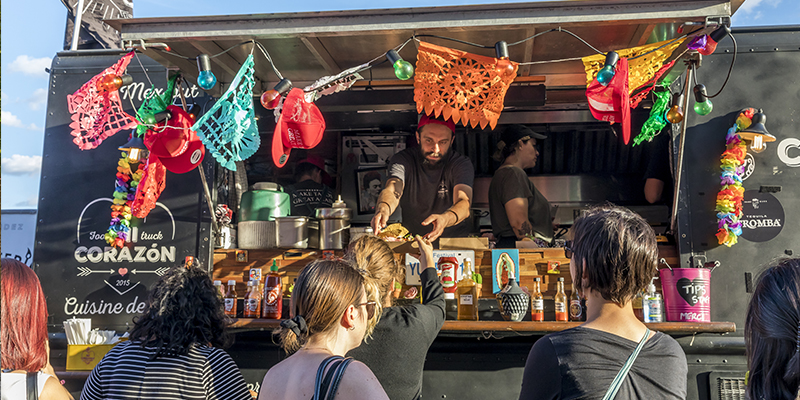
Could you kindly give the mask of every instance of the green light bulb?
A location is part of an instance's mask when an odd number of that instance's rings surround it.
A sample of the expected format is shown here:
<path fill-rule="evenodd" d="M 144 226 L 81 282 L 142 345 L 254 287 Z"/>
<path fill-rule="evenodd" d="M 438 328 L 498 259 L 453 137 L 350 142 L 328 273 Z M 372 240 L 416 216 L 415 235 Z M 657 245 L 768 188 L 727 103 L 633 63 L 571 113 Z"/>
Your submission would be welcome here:
<path fill-rule="evenodd" d="M 695 102 L 695 103 L 693 107 L 695 112 L 699 115 L 703 116 L 707 115 L 712 112 L 713 108 L 713 104 L 710 100 L 706 99 L 705 101 L 701 102 Z"/>
<path fill-rule="evenodd" d="M 414 74 L 414 67 L 408 62 L 401 59 L 396 61 L 393 65 L 397 78 L 401 80 L 407 80 L 411 78 Z"/>

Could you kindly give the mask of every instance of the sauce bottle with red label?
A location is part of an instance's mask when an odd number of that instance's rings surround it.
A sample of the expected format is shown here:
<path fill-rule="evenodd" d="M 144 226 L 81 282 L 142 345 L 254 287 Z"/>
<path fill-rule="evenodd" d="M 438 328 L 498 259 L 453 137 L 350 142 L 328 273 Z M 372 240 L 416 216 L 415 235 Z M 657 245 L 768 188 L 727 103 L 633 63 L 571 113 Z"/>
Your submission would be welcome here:
<path fill-rule="evenodd" d="M 261 299 L 259 287 L 259 282 L 255 280 L 250 280 L 247 284 L 248 290 L 244 300 L 244 311 L 243 316 L 246 318 L 258 318 L 261 314 Z"/>
<path fill-rule="evenodd" d="M 457 290 L 457 280 L 458 260 L 454 257 L 440 257 L 438 261 L 438 265 L 441 272 L 440 279 L 444 292 L 454 294 Z"/>
<path fill-rule="evenodd" d="M 555 301 L 555 321 L 568 321 L 568 302 L 567 297 L 564 290 L 564 278 L 559 276 L 557 284 L 557 292 L 554 299 Z"/>
<path fill-rule="evenodd" d="M 236 286 L 236 280 L 228 280 L 228 287 L 224 297 L 225 315 L 233 318 L 237 318 L 237 297 L 235 288 Z"/>
<path fill-rule="evenodd" d="M 544 321 L 544 307 L 543 296 L 541 292 L 541 277 L 534 277 L 534 287 L 533 291 L 531 295 L 531 299 L 532 321 Z"/>
<path fill-rule="evenodd" d="M 269 319 L 280 319 L 282 314 L 282 284 L 280 275 L 278 273 L 278 267 L 275 260 L 273 258 L 273 263 L 268 274 L 266 276 L 264 288 L 264 292 L 262 312 L 262 317 Z"/>

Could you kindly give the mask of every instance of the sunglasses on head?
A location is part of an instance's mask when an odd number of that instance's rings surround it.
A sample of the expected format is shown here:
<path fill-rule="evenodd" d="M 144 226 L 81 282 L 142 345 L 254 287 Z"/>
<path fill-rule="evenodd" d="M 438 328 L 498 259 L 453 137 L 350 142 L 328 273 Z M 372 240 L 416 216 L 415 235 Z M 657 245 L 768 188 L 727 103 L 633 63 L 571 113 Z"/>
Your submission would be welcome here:
<path fill-rule="evenodd" d="M 365 307 L 367 314 L 367 319 L 372 319 L 375 313 L 375 309 L 376 303 L 375 301 L 367 301 L 369 302 L 362 303 L 355 305 L 358 307 L 365 306 Z"/>
<path fill-rule="evenodd" d="M 565 242 L 564 250 L 565 248 L 565 254 L 566 258 L 571 259 L 573 255 L 572 242 L 572 240 L 569 240 Z"/>

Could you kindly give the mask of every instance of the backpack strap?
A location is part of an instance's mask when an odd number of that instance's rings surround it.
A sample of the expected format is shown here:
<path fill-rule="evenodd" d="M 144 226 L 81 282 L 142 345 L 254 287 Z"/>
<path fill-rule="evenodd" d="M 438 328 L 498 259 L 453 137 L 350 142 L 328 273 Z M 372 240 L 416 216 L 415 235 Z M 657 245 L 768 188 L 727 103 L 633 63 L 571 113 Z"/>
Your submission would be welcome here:
<path fill-rule="evenodd" d="M 312 400 L 333 400 L 341 380 L 346 369 L 353 359 L 349 357 L 345 358 L 338 356 L 332 356 L 325 359 L 319 366 L 315 380 L 315 391 Z"/>
<path fill-rule="evenodd" d="M 37 372 L 28 372 L 26 378 L 26 388 L 27 400 L 37 400 L 38 398 Z"/>

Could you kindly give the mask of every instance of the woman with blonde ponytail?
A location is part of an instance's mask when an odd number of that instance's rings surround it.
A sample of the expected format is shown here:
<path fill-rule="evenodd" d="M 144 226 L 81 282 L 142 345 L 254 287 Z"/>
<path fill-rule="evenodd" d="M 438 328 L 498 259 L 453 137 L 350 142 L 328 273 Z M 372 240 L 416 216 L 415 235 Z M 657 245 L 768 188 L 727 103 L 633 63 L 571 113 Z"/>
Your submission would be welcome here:
<path fill-rule="evenodd" d="M 276 365 L 268 371 L 262 383 L 259 399 L 284 400 L 334 400 L 359 400 L 388 399 L 379 382 L 367 366 L 344 355 L 361 344 L 365 336 L 369 322 L 374 316 L 376 303 L 368 299 L 363 274 L 347 262 L 319 260 L 308 264 L 300 273 L 296 281 L 291 299 L 290 314 L 293 318 L 283 321 L 277 331 L 282 347 L 290 356 Z"/>
<path fill-rule="evenodd" d="M 434 267 L 432 247 L 429 241 L 417 236 L 416 241 L 420 249 L 421 304 L 402 306 L 392 306 L 392 293 L 396 282 L 403 282 L 406 268 L 396 262 L 393 252 L 384 241 L 374 236 L 363 236 L 351 244 L 346 257 L 360 269 L 367 271 L 367 289 L 371 299 L 379 304 L 375 317 L 369 321 L 375 325 L 370 338 L 361 346 L 351 351 L 347 354 L 366 364 L 379 380 L 387 394 L 393 400 L 403 400 L 420 399 L 422 392 L 422 373 L 427 352 L 442 326 L 445 318 L 445 303 L 443 290 Z"/>

